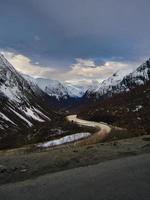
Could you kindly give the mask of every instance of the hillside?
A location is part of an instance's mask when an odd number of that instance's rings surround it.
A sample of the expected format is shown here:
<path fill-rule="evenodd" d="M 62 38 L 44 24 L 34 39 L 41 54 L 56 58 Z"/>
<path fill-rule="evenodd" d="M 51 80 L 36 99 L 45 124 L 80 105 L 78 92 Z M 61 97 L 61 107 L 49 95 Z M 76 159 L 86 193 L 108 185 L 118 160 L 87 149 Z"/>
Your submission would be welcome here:
<path fill-rule="evenodd" d="M 96 90 L 92 91 L 88 91 L 84 97 L 84 106 L 80 105 L 79 110 L 80 108 L 78 115 L 82 118 L 95 121 L 101 121 L 106 122 L 115 126 L 126 128 L 129 130 L 129 134 L 133 135 L 148 134 L 150 133 L 150 125 L 149 127 L 150 121 L 150 60 L 148 60 L 140 66 L 133 72 L 127 75 L 123 76 L 119 76 L 116 74 L 102 82 L 100 86 Z"/>
<path fill-rule="evenodd" d="M 146 84 L 138 86 L 130 91 L 121 93 L 119 94 L 115 94 L 111 97 L 102 99 L 101 100 L 95 99 L 91 99 L 85 100 L 84 105 L 85 106 L 80 106 L 80 110 L 78 114 L 80 117 L 86 119 L 94 121 L 102 121 L 113 125 L 118 127 L 127 128 L 129 133 L 129 136 L 137 136 L 143 134 L 149 134 L 150 132 L 150 125 L 149 127 L 150 121 L 150 83 L 146 83 Z"/>
<path fill-rule="evenodd" d="M 13 67 L 4 57 L 3 55 L 0 55 L 0 148 L 16 147 L 25 144 L 40 142 L 58 137 L 67 134 L 71 134 L 77 131 L 82 131 L 85 129 L 79 128 L 75 125 L 70 124 L 65 120 L 65 116 L 59 113 L 57 107 L 52 102 L 51 98 L 45 93 L 35 84 L 31 84 L 20 75 Z"/>

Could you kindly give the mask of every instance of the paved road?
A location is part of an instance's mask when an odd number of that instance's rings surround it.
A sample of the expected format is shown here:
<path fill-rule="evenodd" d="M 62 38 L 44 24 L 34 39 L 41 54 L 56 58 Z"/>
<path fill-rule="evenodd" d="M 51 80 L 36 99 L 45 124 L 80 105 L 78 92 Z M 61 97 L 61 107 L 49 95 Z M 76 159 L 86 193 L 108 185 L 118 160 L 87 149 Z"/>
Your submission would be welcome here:
<path fill-rule="evenodd" d="M 118 160 L 110 161 L 93 166 L 86 167 L 74 169 L 62 172 L 47 175 L 39 177 L 34 180 L 30 180 L 23 182 L 0 186 L 0 199 L 3 200 L 150 200 L 150 154 L 147 154 L 134 157 L 126 158 Z"/>

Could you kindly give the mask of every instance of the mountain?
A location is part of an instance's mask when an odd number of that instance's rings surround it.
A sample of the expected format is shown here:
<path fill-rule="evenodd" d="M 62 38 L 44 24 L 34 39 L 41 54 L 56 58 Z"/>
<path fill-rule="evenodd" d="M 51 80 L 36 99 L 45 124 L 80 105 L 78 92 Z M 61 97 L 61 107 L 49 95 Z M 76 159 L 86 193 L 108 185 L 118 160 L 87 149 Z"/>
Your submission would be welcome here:
<path fill-rule="evenodd" d="M 23 75 L 23 76 L 28 82 L 32 87 L 36 85 L 44 92 L 49 95 L 49 96 L 54 97 L 58 100 L 64 100 L 70 98 L 79 98 L 83 96 L 85 92 L 84 90 L 70 84 L 62 83 L 56 80 L 47 79 L 41 78 L 34 78 L 30 76 L 26 75 Z"/>
<path fill-rule="evenodd" d="M 27 80 L 29 84 L 33 86 L 37 85 L 41 90 L 47 94 L 52 97 L 56 97 L 57 100 L 58 98 L 58 100 L 62 98 L 64 98 L 64 99 L 68 97 L 68 92 L 66 87 L 58 81 L 56 80 L 47 79 L 41 78 L 34 78 L 30 76 L 26 75 L 23 75 L 23 77 Z"/>
<path fill-rule="evenodd" d="M 66 118 L 65 108 L 63 102 L 59 104 L 51 95 L 55 92 L 56 97 L 60 95 L 67 95 L 68 97 L 68 90 L 58 82 L 49 80 L 37 79 L 36 80 L 29 77 L 24 78 L 20 73 L 16 71 L 12 65 L 0 54 L 0 149 L 9 148 L 14 148 L 29 144 L 33 144 L 46 141 L 55 139 L 63 136 L 80 132 L 85 132 L 88 130 L 84 127 L 80 127 L 74 124 L 67 121 Z M 70 98 L 66 100 L 65 104 L 67 104 L 71 101 L 70 105 L 79 99 L 75 98 Z M 54 89 L 57 84 L 57 88 L 58 88 L 63 90 L 63 94 L 59 91 L 61 90 Z M 43 92 L 46 88 L 47 93 Z M 41 91 L 40 87 L 43 89 Z"/>
<path fill-rule="evenodd" d="M 56 114 L 49 106 L 47 99 L 48 97 L 38 86 L 34 85 L 30 85 L 13 67 L 4 57 L 3 55 L 0 55 L 0 144 L 7 146 L 5 142 L 9 143 L 9 144 L 14 142 L 14 145 L 20 139 L 22 142 L 30 138 L 38 133 L 40 134 L 40 131 L 51 123 L 53 118 L 55 121 Z"/>
<path fill-rule="evenodd" d="M 78 112 L 78 116 L 85 119 L 95 121 L 100 121 L 105 122 L 112 125 L 128 129 L 128 132 L 130 136 L 137 136 L 141 134 L 149 134 L 150 132 L 150 125 L 149 127 L 150 121 L 150 82 L 148 82 L 143 85 L 139 85 L 131 90 L 127 92 L 117 93 L 119 94 L 114 94 L 110 97 L 108 97 L 96 99 L 94 97 L 86 100 L 82 106 L 80 106 L 80 110 L 77 106 L 76 108 L 76 112 Z"/>
<path fill-rule="evenodd" d="M 126 137 L 137 136 L 143 134 L 149 134 L 150 130 L 150 125 L 149 127 L 150 121 L 150 59 L 143 64 L 136 68 L 137 69 L 125 76 L 121 71 L 115 74 L 101 83 L 97 89 L 91 91 L 87 91 L 86 95 L 84 97 L 84 104 L 80 105 L 80 110 L 77 106 L 76 110 L 79 110 L 78 115 L 83 118 L 94 121 L 102 121 L 110 124 L 116 126 L 125 128 L 129 130 L 127 135 L 121 136 L 119 137 Z"/>
<path fill-rule="evenodd" d="M 78 87 L 71 84 L 65 84 L 65 86 L 67 89 L 67 90 L 69 97 L 76 98 L 80 98 L 85 94 L 86 90 L 86 88 L 84 87 L 80 88 L 82 87 Z"/>
<path fill-rule="evenodd" d="M 137 87 L 135 86 L 143 85 L 149 81 L 150 79 L 150 59 L 143 64 L 137 68 L 137 69 L 130 73 L 127 72 L 129 71 L 120 71 L 114 74 L 110 77 L 102 82 L 96 89 L 92 90 L 88 90 L 85 95 L 85 97 L 89 98 L 93 96 L 94 96 L 97 98 L 99 98 L 103 96 L 111 96 L 114 94 L 118 94 L 122 92 L 127 92 Z"/>

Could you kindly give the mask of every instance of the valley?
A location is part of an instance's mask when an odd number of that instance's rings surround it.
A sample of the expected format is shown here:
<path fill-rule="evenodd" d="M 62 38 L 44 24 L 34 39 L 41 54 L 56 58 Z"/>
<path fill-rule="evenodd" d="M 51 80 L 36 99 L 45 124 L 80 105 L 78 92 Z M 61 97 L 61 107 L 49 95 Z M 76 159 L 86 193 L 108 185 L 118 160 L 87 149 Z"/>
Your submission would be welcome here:
<path fill-rule="evenodd" d="M 150 59 L 133 71 L 128 74 L 118 72 L 97 85 L 92 86 L 87 90 L 64 84 L 58 81 L 39 78 L 34 78 L 17 72 L 11 64 L 7 61 L 3 55 L 0 55 L 0 149 L 6 149 L 19 147 L 26 145 L 40 143 L 57 140 L 68 136 L 73 137 L 73 134 L 88 133 L 92 134 L 93 141 L 96 143 L 101 140 L 95 138 L 96 128 L 100 127 L 100 131 L 105 133 L 103 126 L 108 126 L 103 124 L 100 125 L 98 122 L 108 123 L 112 127 L 111 131 L 106 128 L 107 132 L 111 132 L 102 140 L 112 140 L 128 138 L 143 135 L 149 134 L 150 128 L 149 130 L 150 117 L 149 119 L 150 107 L 149 103 L 150 95 Z M 66 117 L 70 114 L 77 114 L 79 120 L 72 115 L 67 119 Z M 84 119 L 96 122 L 85 122 L 80 119 Z M 80 143 L 88 142 L 88 138 Z M 118 130 L 113 127 L 118 127 L 123 128 Z"/>
<path fill-rule="evenodd" d="M 150 60 L 147 61 L 130 74 L 121 77 L 114 74 L 103 82 L 94 90 L 92 86 L 87 90 L 82 91 L 77 88 L 65 86 L 58 81 L 52 80 L 36 79 L 23 75 L 16 71 L 10 63 L 1 55 L 0 60 L 0 153 L 1 162 L 0 165 L 0 184 L 20 181 L 46 174 L 78 167 L 96 164 L 102 162 L 113 159 L 142 154 L 150 152 L 149 138 L 150 128 L 150 109 Z"/>
<path fill-rule="evenodd" d="M 0 0 L 0 200 L 137 200 L 150 200 L 150 86 L 150 28 L 149 24 L 150 18 L 150 1 L 146 0 L 121 1 L 117 0 L 30 0 Z"/>

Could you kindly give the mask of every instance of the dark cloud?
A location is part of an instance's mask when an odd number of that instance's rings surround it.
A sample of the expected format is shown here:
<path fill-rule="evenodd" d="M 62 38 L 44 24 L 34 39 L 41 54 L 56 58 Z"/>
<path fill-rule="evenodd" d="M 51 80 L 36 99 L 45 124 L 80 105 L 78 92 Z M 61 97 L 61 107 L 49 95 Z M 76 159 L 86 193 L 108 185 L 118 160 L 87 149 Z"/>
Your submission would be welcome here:
<path fill-rule="evenodd" d="M 35 60 L 40 59 L 44 65 L 48 62 L 58 65 L 64 67 L 73 61 L 73 59 L 78 57 L 85 58 L 93 58 L 97 61 L 105 59 L 110 59 L 113 57 L 128 60 L 137 59 L 138 57 L 147 56 L 150 50 L 150 25 L 149 27 L 150 14 L 149 10 L 150 4 L 150 0 L 135 0 L 131 1 L 127 0 L 64 0 L 27 0 L 23 1 L 19 0 L 0 0 L 0 47 L 5 49 L 10 48 L 23 54 L 33 58 Z"/>

